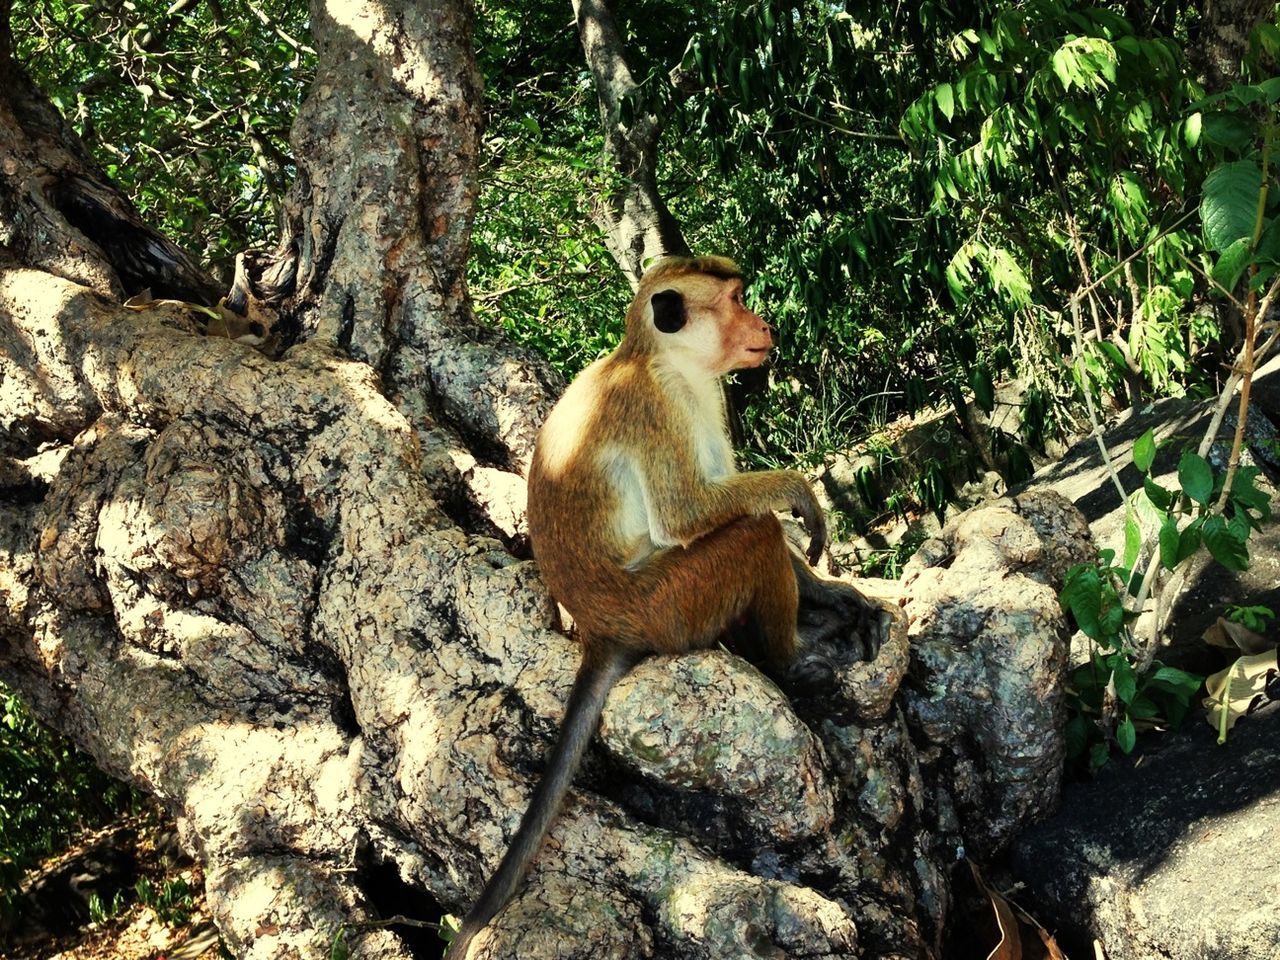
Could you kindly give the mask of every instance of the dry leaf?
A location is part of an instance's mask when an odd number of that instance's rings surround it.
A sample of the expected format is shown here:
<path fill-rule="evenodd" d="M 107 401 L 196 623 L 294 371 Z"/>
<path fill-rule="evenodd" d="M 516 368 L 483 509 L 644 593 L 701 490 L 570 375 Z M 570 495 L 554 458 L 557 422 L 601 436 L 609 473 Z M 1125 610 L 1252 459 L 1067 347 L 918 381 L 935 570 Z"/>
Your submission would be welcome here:
<path fill-rule="evenodd" d="M 971 871 L 979 890 L 987 896 L 993 909 L 1001 935 L 1001 941 L 988 955 L 987 960 L 1067 960 L 1053 936 L 1025 911 L 986 884 L 977 866 L 970 861 Z M 1029 942 L 1024 953 L 1022 931 L 1024 927 L 1038 935 L 1040 943 Z"/>
<path fill-rule="evenodd" d="M 977 866 L 971 862 L 970 866 L 975 881 L 979 888 L 988 898 L 994 911 L 1001 935 L 1001 940 L 988 955 L 987 960 L 1022 960 L 1021 940 L 1017 920 L 1012 907 L 1005 898 L 986 884 Z"/>
<path fill-rule="evenodd" d="M 1277 659 L 1277 651 L 1273 649 L 1268 652 L 1238 658 L 1231 666 L 1208 677 L 1205 682 L 1209 696 L 1203 700 L 1207 721 L 1220 732 L 1219 741 L 1225 740 L 1225 732 L 1234 726 L 1235 722 L 1246 714 L 1257 698 L 1266 698 L 1265 687 L 1269 673 L 1280 669 Z"/>
<path fill-rule="evenodd" d="M 1205 641 L 1211 645 L 1234 651 L 1238 650 L 1245 655 L 1257 655 L 1276 648 L 1276 644 L 1263 635 L 1249 629 L 1238 623 L 1219 617 L 1215 623 L 1205 630 L 1202 636 Z"/>

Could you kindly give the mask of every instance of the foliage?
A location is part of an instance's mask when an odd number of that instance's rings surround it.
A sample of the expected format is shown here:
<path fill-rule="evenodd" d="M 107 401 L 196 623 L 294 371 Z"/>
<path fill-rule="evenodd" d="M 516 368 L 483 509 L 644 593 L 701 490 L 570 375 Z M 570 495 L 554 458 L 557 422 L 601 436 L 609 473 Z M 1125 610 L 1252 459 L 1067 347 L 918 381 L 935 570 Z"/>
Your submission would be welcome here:
<path fill-rule="evenodd" d="M 1278 34 L 1273 23 L 1259 33 L 1240 88 L 1204 99 L 1186 63 L 1189 13 L 1151 2 L 1099 8 L 1077 0 L 924 4 L 889 18 L 878 5 L 769 1 L 684 5 L 645 0 L 616 8 L 640 91 L 633 107 L 654 109 L 666 123 L 659 179 L 692 247 L 734 254 L 754 279 L 748 297 L 780 330 L 775 382 L 750 415 L 753 456 L 761 462 L 814 463 L 897 416 L 972 396 L 989 409 L 995 381 L 1017 372 L 1031 384 L 1020 434 L 999 437 L 995 458 L 1010 478 L 1026 470 L 1027 454 L 1064 420 L 1063 407 L 1080 387 L 1122 398 L 1210 389 L 1225 312 L 1198 308 L 1214 280 L 1228 283 L 1248 269 L 1237 214 L 1255 168 L 1264 169 L 1255 115 L 1275 92 L 1268 73 Z M 171 232 L 225 269 L 233 251 L 269 240 L 271 215 L 291 174 L 286 129 L 313 66 L 300 6 L 241 0 L 216 5 L 132 0 L 124 5 L 16 0 L 18 55 L 76 124 L 104 166 Z M 488 130 L 469 276 L 478 314 L 543 352 L 568 378 L 617 342 L 627 295 L 591 215 L 616 172 L 604 167 L 598 106 L 573 23 L 560 2 L 485 0 L 476 9 L 476 46 L 486 88 Z M 1071 290 L 1095 281 L 1100 299 L 1080 369 L 1061 308 Z M 1280 240 L 1269 219 L 1253 248 L 1260 263 Z"/>
<path fill-rule="evenodd" d="M 1062 607 L 1071 612 L 1080 630 L 1095 643 L 1089 661 L 1073 672 L 1069 701 L 1073 714 L 1068 730 L 1070 758 L 1086 756 L 1091 769 L 1105 764 L 1113 741 L 1125 754 L 1132 750 L 1138 724 L 1180 723 L 1203 679 L 1153 662 L 1148 669 L 1129 627 L 1138 614 L 1125 605 L 1125 595 L 1144 599 L 1146 577 L 1140 567 L 1143 523 L 1158 530 L 1149 564 L 1171 572 L 1188 563 L 1202 545 L 1222 565 L 1235 572 L 1248 567 L 1248 538 L 1270 518 L 1270 496 L 1255 485 L 1261 471 L 1255 467 L 1240 467 L 1233 473 L 1215 470 L 1200 454 L 1184 451 L 1177 466 L 1178 491 L 1163 488 L 1150 474 L 1158 449 L 1150 429 L 1135 442 L 1132 460 L 1144 476 L 1143 487 L 1131 496 L 1125 524 L 1125 553 L 1117 564 L 1114 551 L 1103 551 L 1096 565 L 1076 565 L 1067 574 L 1061 596 Z M 1253 608 L 1235 608 L 1242 617 L 1261 617 Z"/>
<path fill-rule="evenodd" d="M 88 904 L 90 921 L 95 924 L 102 924 L 123 914 L 128 906 L 124 890 L 116 890 L 108 902 L 104 902 L 101 896 L 96 892 L 90 894 Z"/>
<path fill-rule="evenodd" d="M 186 880 L 180 877 L 165 877 L 158 885 L 147 877 L 140 877 L 134 887 L 139 903 L 153 910 L 159 920 L 168 927 L 182 927 L 188 924 L 195 909 L 194 890 Z"/>
<path fill-rule="evenodd" d="M 21 874 L 46 856 L 57 851 L 77 832 L 105 823 L 128 806 L 132 798 L 129 788 L 98 770 L 90 758 L 38 723 L 12 692 L 0 685 L 3 710 L 0 714 L 0 915 L 11 910 Z"/>
<path fill-rule="evenodd" d="M 1268 607 L 1261 605 L 1251 605 L 1247 606 L 1229 605 L 1227 609 L 1228 620 L 1240 624 L 1253 632 L 1261 632 L 1267 629 L 1268 622 L 1275 618 L 1276 614 Z"/>
<path fill-rule="evenodd" d="M 917 525 L 907 531 L 903 538 L 893 548 L 870 553 L 863 561 L 861 575 L 867 577 L 877 577 L 897 580 L 901 577 L 904 565 L 928 537 L 929 533 L 924 525 Z"/>
<path fill-rule="evenodd" d="M 1121 595 L 1131 571 L 1114 565 L 1114 551 L 1102 551 L 1097 565 L 1078 564 L 1067 573 L 1061 595 L 1062 607 L 1072 613 L 1079 627 L 1094 643 L 1088 661 L 1072 670 L 1068 687 L 1067 762 L 1086 765 L 1092 771 L 1106 764 L 1113 744 L 1126 754 L 1133 749 L 1139 728 L 1160 725 L 1178 726 L 1184 718 L 1203 678 L 1156 662 L 1140 675 L 1135 669 L 1138 657 L 1129 628 L 1135 614 L 1125 609 Z"/>
<path fill-rule="evenodd" d="M 242 249 L 267 245 L 273 237 L 275 214 L 294 173 L 287 133 L 314 67 L 314 53 L 306 44 L 306 6 L 279 0 L 224 0 L 220 4 L 139 0 L 113 4 L 51 0 L 14 0 L 12 14 L 17 58 L 71 123 L 105 171 L 132 199 L 144 217 L 228 277 L 233 255 Z"/>
<path fill-rule="evenodd" d="M 485 0 L 476 9 L 476 46 L 485 81 L 489 114 L 468 277 L 478 317 L 503 326 L 515 339 L 533 346 L 568 378 L 615 346 L 630 297 L 597 229 L 590 225 L 590 209 L 604 184 L 597 163 L 603 144 L 594 90 L 586 76 L 576 30 L 561 3 L 507 4 Z"/>
<path fill-rule="evenodd" d="M 1274 154 L 1280 122 L 1280 77 L 1272 77 L 1258 84 L 1240 84 L 1200 102 L 1203 136 L 1217 161 L 1204 182 L 1200 210 L 1206 263 L 1214 287 L 1229 297 L 1246 278 L 1248 290 L 1256 294 L 1275 278 L 1280 265 L 1280 207 Z M 1280 30 L 1267 23 L 1259 33 L 1280 48 Z"/>

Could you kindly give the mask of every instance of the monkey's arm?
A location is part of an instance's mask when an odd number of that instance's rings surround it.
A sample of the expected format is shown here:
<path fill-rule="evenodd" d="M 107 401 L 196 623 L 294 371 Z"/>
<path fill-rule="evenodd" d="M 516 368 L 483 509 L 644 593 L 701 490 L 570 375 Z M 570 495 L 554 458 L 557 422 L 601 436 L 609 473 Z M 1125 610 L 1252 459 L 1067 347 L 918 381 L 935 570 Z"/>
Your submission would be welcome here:
<path fill-rule="evenodd" d="M 644 469 L 645 496 L 655 541 L 685 545 L 741 517 L 758 515 L 773 511 L 790 509 L 798 513 L 811 537 L 807 555 L 810 563 L 816 562 L 827 542 L 827 530 L 823 512 L 807 480 L 798 471 L 774 470 L 735 474 L 708 481 L 697 474 L 690 457 L 666 456 L 646 465 Z"/>

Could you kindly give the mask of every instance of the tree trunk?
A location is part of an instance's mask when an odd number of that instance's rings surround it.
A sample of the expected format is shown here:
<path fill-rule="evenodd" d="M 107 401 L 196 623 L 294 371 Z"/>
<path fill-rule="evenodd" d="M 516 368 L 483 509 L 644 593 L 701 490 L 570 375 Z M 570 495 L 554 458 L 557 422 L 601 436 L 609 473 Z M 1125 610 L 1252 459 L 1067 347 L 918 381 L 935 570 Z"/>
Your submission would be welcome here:
<path fill-rule="evenodd" d="M 1187 50 L 1188 58 L 1208 93 L 1220 92 L 1239 80 L 1241 63 L 1248 50 L 1250 33 L 1259 22 L 1275 8 L 1272 0 L 1205 0 Z"/>
<path fill-rule="evenodd" d="M 574 8 L 586 60 L 595 82 L 604 132 L 606 160 L 619 181 L 596 211 L 595 218 L 605 236 L 607 245 L 632 286 L 636 287 L 648 261 L 664 255 L 686 255 L 690 252 L 678 223 L 667 208 L 657 186 L 657 154 L 663 119 L 647 104 L 626 62 L 623 44 L 612 13 L 603 0 L 574 0 Z"/>
<path fill-rule="evenodd" d="M 209 906 L 237 957 L 329 957 L 338 938 L 358 957 L 409 957 L 398 934 L 370 923 L 387 910 L 387 871 L 459 914 L 477 894 L 519 822 L 579 659 L 523 546 L 523 463 L 559 383 L 545 366 L 472 321 L 464 274 L 474 198 L 481 105 L 466 2 L 315 2 L 311 18 L 320 69 L 293 130 L 300 175 L 287 204 L 289 232 L 274 258 L 248 258 L 236 303 L 277 320 L 266 350 L 218 335 L 181 301 L 210 303 L 217 291 L 199 268 L 141 222 L 10 59 L 7 32 L 0 47 L 0 441 L 0 674 L 43 720 L 85 747 L 107 770 L 159 796 L 178 818 L 185 846 L 204 863 Z M 896 692 L 907 671 L 907 620 L 933 622 L 912 607 L 887 612 L 870 648 L 846 648 L 835 694 L 794 708 L 756 669 L 722 651 L 645 662 L 616 689 L 605 712 L 599 750 L 519 896 L 471 951 L 473 957 L 935 957 L 947 903 L 943 835 L 984 830 L 923 769 Z M 1023 650 L 1059 649 L 1063 616 L 1048 589 L 1017 593 L 1035 599 Z M 963 640 L 977 664 L 951 686 L 987 685 L 982 632 Z M 982 756 L 965 756 L 966 786 L 980 792 Z M 1053 671 L 1027 680 L 1052 707 Z M 121 299 L 145 287 L 167 299 L 125 307 Z M 928 719 L 956 742 L 971 743 L 943 714 Z M 1053 741 L 1053 727 L 1030 725 L 1008 733 Z M 1036 553 L 1018 542 L 1019 572 Z M 989 573 L 1004 584 L 1024 574 Z"/>

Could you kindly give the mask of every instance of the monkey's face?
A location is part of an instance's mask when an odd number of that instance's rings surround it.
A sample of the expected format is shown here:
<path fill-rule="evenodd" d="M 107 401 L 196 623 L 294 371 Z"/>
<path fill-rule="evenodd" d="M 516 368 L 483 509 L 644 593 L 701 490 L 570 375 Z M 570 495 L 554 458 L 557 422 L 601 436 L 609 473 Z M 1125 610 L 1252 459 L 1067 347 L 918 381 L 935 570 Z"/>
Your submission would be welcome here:
<path fill-rule="evenodd" d="M 682 279 L 679 288 L 661 290 L 652 296 L 652 316 L 661 349 L 684 363 L 694 363 L 713 377 L 735 370 L 759 366 L 766 362 L 773 343 L 771 327 L 744 304 L 742 280 L 738 278 L 722 279 L 699 275 Z"/>
<path fill-rule="evenodd" d="M 718 324 L 721 341 L 721 353 L 724 366 L 720 372 L 757 367 L 765 363 L 773 346 L 772 329 L 765 321 L 746 306 L 743 297 L 743 285 L 741 280 L 735 280 L 727 284 L 714 308 L 718 315 Z"/>

